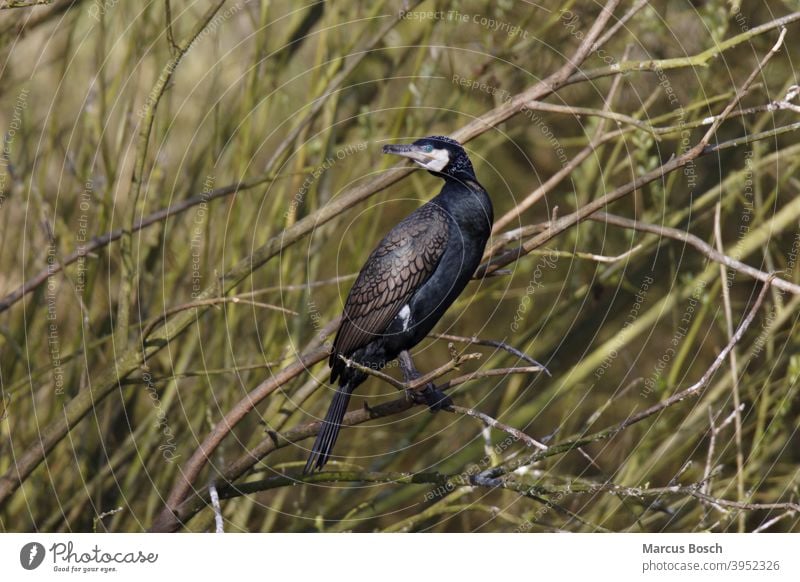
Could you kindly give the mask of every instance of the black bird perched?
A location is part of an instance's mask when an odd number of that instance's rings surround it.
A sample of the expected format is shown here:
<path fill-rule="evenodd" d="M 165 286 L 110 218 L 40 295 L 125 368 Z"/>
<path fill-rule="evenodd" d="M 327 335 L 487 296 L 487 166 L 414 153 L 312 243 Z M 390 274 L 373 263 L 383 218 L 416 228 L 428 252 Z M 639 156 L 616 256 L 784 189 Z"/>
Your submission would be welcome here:
<path fill-rule="evenodd" d="M 466 286 L 478 267 L 493 224 L 493 208 L 488 194 L 477 180 L 469 158 L 458 141 L 442 136 L 431 136 L 407 145 L 385 145 L 382 152 L 407 157 L 445 181 L 440 193 L 396 225 L 370 254 L 346 300 L 341 326 L 335 339 L 329 362 L 332 383 L 339 379 L 339 384 L 303 472 L 321 469 L 329 459 L 352 393 L 368 376 L 348 364 L 341 357 L 373 369 L 380 369 L 388 362 L 399 357 L 406 381 L 419 376 L 407 352 L 424 338 Z M 450 405 L 450 399 L 429 384 L 423 391 L 408 395 L 417 402 L 425 402 L 433 412 Z"/>

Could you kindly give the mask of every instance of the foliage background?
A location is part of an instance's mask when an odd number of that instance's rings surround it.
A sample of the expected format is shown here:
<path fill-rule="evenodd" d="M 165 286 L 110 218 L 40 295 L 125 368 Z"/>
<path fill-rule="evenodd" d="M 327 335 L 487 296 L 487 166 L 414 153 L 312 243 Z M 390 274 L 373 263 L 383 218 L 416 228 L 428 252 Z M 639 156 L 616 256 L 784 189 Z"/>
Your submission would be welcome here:
<path fill-rule="evenodd" d="M 4 417 L 0 425 L 0 470 L 8 477 L 70 402 L 105 377 L 159 322 L 284 229 L 336 201 L 345 189 L 371 181 L 396 162 L 380 156 L 380 144 L 452 132 L 562 66 L 601 10 L 595 2 L 426 1 L 380 35 L 351 71 L 347 66 L 402 7 L 395 0 L 349 3 L 225 2 L 172 69 L 177 48 L 213 5 L 206 1 L 91 2 L 84 0 L 0 11 L 0 127 L 5 133 L 0 205 L 0 293 L 4 296 L 84 243 L 183 200 L 240 183 L 237 193 L 210 199 L 90 253 L 0 313 L 0 378 Z M 799 485 L 797 297 L 773 289 L 736 352 L 736 372 L 727 361 L 701 396 L 687 400 L 606 440 L 542 460 L 514 474 L 520 481 L 550 489 L 536 500 L 512 491 L 470 486 L 448 487 L 341 480 L 274 488 L 222 501 L 226 531 L 740 531 L 798 531 L 796 506 L 738 511 L 682 494 L 632 496 L 591 489 L 597 482 L 644 488 L 694 484 L 715 498 L 747 503 L 796 503 Z M 440 188 L 434 177 L 417 171 L 289 245 L 235 288 L 239 302 L 217 303 L 94 404 L 0 506 L 2 531 L 138 531 L 150 528 L 187 460 L 215 424 L 259 383 L 291 362 L 339 314 L 353 277 L 382 234 Z M 552 374 L 489 377 L 460 386 L 454 399 L 550 443 L 611 425 L 695 382 L 729 341 L 721 283 L 728 283 L 734 329 L 762 286 L 731 270 L 723 281 L 718 265 L 682 242 L 587 221 L 509 266 L 510 274 L 473 281 L 436 331 L 505 341 L 547 365 Z M 795 131 L 702 157 L 689 172 L 675 171 L 610 207 L 609 212 L 682 229 L 714 245 L 714 206 L 719 203 L 725 253 L 797 283 L 799 160 Z M 520 457 L 526 448 L 518 442 L 497 450 L 508 436 L 467 417 L 415 409 L 342 431 L 331 470 L 463 474 Z M 550 104 L 617 111 L 660 127 L 692 123 L 719 112 L 778 37 L 775 30 L 749 38 L 698 66 L 626 74 L 611 104 L 606 100 L 615 76 L 569 85 L 547 100 Z M 556 172 L 598 133 L 617 126 L 594 115 L 533 111 L 510 118 L 466 145 L 500 218 Z M 619 62 L 690 57 L 799 8 L 790 1 L 663 0 L 649 3 L 583 64 L 584 71 Z M 631 129 L 601 146 L 502 232 L 564 215 L 680 153 L 705 131 L 699 127 L 660 135 L 621 123 Z M 201 488 L 227 464 L 268 436 L 322 417 L 330 397 L 325 363 L 318 363 L 258 404 L 217 448 L 195 485 Z M 762 107 L 797 85 L 798 24 L 790 24 L 784 47 L 763 71 L 742 107 Z M 797 122 L 797 111 L 761 111 L 728 120 L 717 134 L 722 141 Z M 268 455 L 247 479 L 299 474 L 311 440 L 303 440 Z M 414 351 L 418 367 L 431 370 L 449 359 L 446 341 L 430 337 Z M 519 365 L 517 358 L 496 348 L 460 346 L 484 355 L 462 371 Z M 351 409 L 397 397 L 392 386 L 371 378 L 351 403 Z M 185 526 L 193 532 L 214 528 L 210 507 Z M 598 263 L 585 253 L 614 257 L 633 251 L 619 260 Z M 734 385 L 744 408 L 735 423 Z"/>

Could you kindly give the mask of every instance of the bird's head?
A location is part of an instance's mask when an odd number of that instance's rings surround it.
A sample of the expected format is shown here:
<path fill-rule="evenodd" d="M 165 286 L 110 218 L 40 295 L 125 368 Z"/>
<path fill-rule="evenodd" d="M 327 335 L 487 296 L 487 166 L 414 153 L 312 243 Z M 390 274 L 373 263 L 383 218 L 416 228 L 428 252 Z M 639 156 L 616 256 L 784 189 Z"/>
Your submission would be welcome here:
<path fill-rule="evenodd" d="M 445 178 L 454 178 L 460 180 L 470 180 L 475 181 L 475 175 L 470 159 L 460 143 L 450 138 L 443 136 L 431 136 L 414 141 L 410 144 L 391 144 L 382 146 L 384 153 L 402 156 L 410 159 L 433 174 Z"/>

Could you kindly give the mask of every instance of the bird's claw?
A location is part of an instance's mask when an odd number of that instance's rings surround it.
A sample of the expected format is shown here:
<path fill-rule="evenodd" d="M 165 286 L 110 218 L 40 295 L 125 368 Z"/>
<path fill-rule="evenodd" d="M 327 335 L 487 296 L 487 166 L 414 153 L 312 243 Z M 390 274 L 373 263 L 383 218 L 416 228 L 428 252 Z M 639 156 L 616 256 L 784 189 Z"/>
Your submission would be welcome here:
<path fill-rule="evenodd" d="M 450 407 L 453 403 L 451 398 L 438 389 L 430 382 L 422 390 L 407 390 L 406 393 L 409 400 L 415 404 L 423 404 L 428 406 L 430 412 L 433 413 Z"/>

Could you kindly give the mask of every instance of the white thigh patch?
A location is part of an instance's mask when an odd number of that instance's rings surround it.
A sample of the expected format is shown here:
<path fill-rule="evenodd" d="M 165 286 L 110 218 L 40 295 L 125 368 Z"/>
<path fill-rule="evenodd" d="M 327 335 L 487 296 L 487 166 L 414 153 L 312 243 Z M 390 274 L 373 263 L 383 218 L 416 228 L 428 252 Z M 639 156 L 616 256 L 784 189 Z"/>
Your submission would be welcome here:
<path fill-rule="evenodd" d="M 402 323 L 402 328 L 404 331 L 407 330 L 410 322 L 411 312 L 410 308 L 408 304 L 405 304 L 402 308 L 398 314 L 401 319 Z"/>

